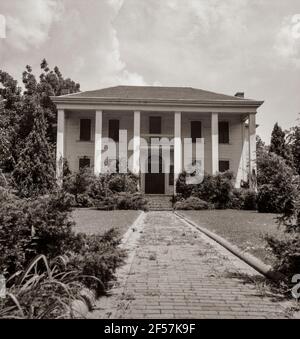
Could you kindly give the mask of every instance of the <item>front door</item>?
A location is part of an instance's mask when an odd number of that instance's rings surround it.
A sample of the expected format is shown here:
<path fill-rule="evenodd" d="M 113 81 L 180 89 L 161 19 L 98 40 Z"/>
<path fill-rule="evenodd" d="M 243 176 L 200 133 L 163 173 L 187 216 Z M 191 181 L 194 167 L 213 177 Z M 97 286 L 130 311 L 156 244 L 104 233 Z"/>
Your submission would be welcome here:
<path fill-rule="evenodd" d="M 145 174 L 145 193 L 148 194 L 165 194 L 165 175 L 163 172 L 162 159 L 161 157 L 157 158 L 155 158 L 149 157 L 148 162 L 148 173 Z M 159 173 L 151 173 L 152 164 L 154 161 L 157 165 L 159 161 Z"/>

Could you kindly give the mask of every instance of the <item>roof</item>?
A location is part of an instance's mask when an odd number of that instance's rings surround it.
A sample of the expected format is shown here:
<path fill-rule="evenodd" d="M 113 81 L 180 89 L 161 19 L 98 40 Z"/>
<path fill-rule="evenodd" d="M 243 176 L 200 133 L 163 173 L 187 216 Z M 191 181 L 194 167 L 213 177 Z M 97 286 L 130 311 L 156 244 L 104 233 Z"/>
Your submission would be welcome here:
<path fill-rule="evenodd" d="M 124 100 L 129 99 L 133 100 L 136 99 L 148 100 L 152 99 L 165 100 L 186 100 L 209 101 L 228 101 L 226 100 L 235 101 L 245 101 L 245 99 L 239 97 L 227 95 L 189 87 L 166 87 L 144 86 L 116 86 L 118 87 L 113 87 L 90 91 L 88 91 L 62 96 L 64 98 L 83 98 L 124 99 Z"/>

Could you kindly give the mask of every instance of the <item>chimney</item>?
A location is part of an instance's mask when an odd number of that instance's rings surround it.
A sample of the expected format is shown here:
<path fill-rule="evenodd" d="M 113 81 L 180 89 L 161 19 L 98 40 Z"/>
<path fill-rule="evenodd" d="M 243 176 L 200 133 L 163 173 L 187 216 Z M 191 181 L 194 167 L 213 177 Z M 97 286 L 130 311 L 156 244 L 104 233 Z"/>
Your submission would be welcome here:
<path fill-rule="evenodd" d="M 236 97 L 244 99 L 245 97 L 244 92 L 238 92 L 235 94 L 235 98 Z"/>

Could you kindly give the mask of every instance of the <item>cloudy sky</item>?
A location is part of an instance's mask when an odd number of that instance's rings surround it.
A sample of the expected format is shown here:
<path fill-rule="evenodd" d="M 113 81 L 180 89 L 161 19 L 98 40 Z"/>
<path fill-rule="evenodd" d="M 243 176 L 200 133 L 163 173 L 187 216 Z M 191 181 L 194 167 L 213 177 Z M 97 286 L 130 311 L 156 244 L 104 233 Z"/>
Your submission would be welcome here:
<path fill-rule="evenodd" d="M 300 109 L 300 0 L 94 0 L 0 0 L 0 65 L 0 69 L 7 71 L 19 80 L 26 64 L 32 65 L 38 72 L 40 60 L 45 57 L 51 66 L 58 65 L 64 74 L 79 82 L 83 91 L 121 84 L 136 85 L 189 86 L 233 95 L 238 91 L 244 91 L 247 97 L 266 101 L 258 114 L 259 133 L 267 142 L 273 125 L 277 121 L 285 128 L 295 125 Z M 6 38 L 3 40 L 3 20 L 4 16 L 6 21 Z"/>

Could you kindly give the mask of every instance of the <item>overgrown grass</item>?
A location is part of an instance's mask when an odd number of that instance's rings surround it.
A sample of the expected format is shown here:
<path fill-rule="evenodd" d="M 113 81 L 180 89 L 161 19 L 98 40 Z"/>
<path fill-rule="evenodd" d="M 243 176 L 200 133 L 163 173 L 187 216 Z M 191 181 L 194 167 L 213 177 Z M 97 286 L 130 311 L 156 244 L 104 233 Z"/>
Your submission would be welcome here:
<path fill-rule="evenodd" d="M 202 226 L 218 234 L 231 242 L 237 246 L 242 250 L 251 254 L 257 257 L 268 264 L 273 264 L 275 259 L 274 255 L 270 251 L 265 240 L 263 238 L 265 234 L 280 235 L 284 232 L 279 228 L 276 222 L 277 214 L 261 214 L 250 211 L 226 210 L 211 210 L 209 211 L 186 211 L 181 213 L 185 214 L 188 218 Z"/>
<path fill-rule="evenodd" d="M 75 222 L 74 229 L 76 233 L 95 234 L 103 234 L 113 228 L 117 230 L 121 236 L 126 233 L 128 229 L 134 222 L 141 212 L 137 211 L 100 211 L 92 209 L 76 209 L 72 212 L 72 216 Z"/>

